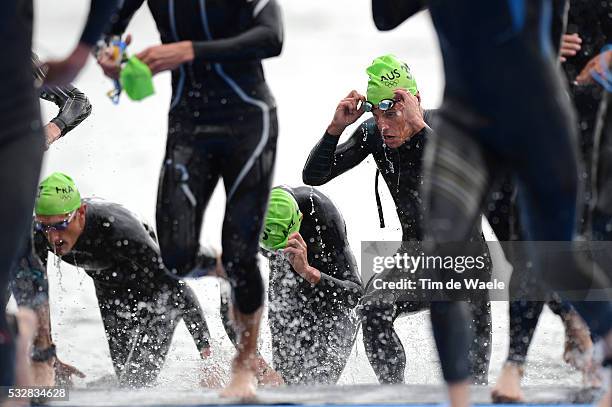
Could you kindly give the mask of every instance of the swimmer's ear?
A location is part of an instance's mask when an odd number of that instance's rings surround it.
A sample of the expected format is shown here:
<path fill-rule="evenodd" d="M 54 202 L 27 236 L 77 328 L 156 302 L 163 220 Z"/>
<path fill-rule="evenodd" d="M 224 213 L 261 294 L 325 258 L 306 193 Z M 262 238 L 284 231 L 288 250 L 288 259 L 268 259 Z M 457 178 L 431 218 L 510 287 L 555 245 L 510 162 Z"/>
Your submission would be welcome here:
<path fill-rule="evenodd" d="M 417 94 L 415 95 L 419 102 L 420 105 L 421 101 L 420 91 L 417 91 Z"/>

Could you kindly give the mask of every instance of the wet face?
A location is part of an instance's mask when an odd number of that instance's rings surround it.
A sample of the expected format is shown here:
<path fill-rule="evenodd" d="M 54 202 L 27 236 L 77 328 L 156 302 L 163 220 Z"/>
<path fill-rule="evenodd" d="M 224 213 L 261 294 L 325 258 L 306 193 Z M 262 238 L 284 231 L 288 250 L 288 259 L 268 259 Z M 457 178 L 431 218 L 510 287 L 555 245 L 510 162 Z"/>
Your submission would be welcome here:
<path fill-rule="evenodd" d="M 412 133 L 411 127 L 409 125 L 409 118 L 405 116 L 402 102 L 396 102 L 390 109 L 383 111 L 376 106 L 372 111 L 376 124 L 386 146 L 393 149 L 398 148 L 405 143 L 407 139 L 411 137 Z M 417 93 L 417 98 L 420 103 L 420 95 Z"/>
<path fill-rule="evenodd" d="M 76 243 L 84 228 L 85 220 L 86 207 L 84 204 L 74 212 L 60 215 L 47 216 L 37 215 L 36 220 L 41 226 L 44 233 L 50 245 L 55 253 L 60 256 L 64 255 L 70 252 Z"/>
<path fill-rule="evenodd" d="M 390 109 L 385 111 L 375 108 L 372 112 L 374 116 L 376 124 L 383 138 L 385 145 L 390 148 L 398 148 L 410 137 L 410 130 L 404 117 L 402 111 L 398 109 L 398 104 L 396 104 Z"/>

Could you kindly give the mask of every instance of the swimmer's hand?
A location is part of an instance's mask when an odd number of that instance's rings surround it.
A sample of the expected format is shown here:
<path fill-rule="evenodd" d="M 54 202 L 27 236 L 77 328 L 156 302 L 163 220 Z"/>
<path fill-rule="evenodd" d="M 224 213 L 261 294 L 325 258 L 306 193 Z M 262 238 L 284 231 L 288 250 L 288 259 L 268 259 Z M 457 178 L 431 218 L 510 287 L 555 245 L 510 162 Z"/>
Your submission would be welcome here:
<path fill-rule="evenodd" d="M 287 246 L 283 251 L 283 252 L 288 258 L 295 271 L 306 280 L 312 284 L 316 284 L 320 281 L 321 275 L 320 271 L 309 265 L 307 257 L 307 245 L 298 231 L 289 235 Z"/>
<path fill-rule="evenodd" d="M 569 35 L 565 33 L 562 37 L 560 49 L 560 54 L 559 58 L 561 62 L 565 62 L 569 56 L 570 57 L 575 56 L 581 48 L 582 40 L 578 34 L 576 33 Z"/>
<path fill-rule="evenodd" d="M 118 80 L 120 75 L 121 67 L 121 63 L 115 59 L 113 46 L 107 46 L 100 49 L 97 54 L 97 62 L 103 71 L 105 75 L 111 79 Z M 132 39 L 131 34 L 128 34 L 124 41 L 127 47 L 131 43 Z"/>
<path fill-rule="evenodd" d="M 346 128 L 357 121 L 362 116 L 365 111 L 363 107 L 363 102 L 365 102 L 366 98 L 355 90 L 353 90 L 343 99 L 342 99 L 336 108 L 332 121 L 326 130 L 328 134 L 339 137 Z M 362 102 L 360 107 L 358 102 Z"/>
<path fill-rule="evenodd" d="M 139 59 L 149 67 L 153 75 L 168 70 L 173 70 L 177 68 L 182 64 L 193 60 L 195 56 L 192 41 L 181 41 L 173 43 L 159 45 L 150 47 L 137 54 L 138 59 Z"/>
<path fill-rule="evenodd" d="M 87 376 L 75 367 L 65 363 L 56 358 L 55 363 L 55 369 L 56 379 L 57 385 L 73 386 L 72 376 L 74 375 L 80 378 L 84 378 Z"/>
<path fill-rule="evenodd" d="M 604 72 L 610 68 L 612 61 L 612 50 L 599 54 L 592 58 L 586 65 L 579 74 L 576 79 L 576 83 L 580 85 L 584 85 L 596 83 L 590 73 L 595 72 L 604 77 Z"/>

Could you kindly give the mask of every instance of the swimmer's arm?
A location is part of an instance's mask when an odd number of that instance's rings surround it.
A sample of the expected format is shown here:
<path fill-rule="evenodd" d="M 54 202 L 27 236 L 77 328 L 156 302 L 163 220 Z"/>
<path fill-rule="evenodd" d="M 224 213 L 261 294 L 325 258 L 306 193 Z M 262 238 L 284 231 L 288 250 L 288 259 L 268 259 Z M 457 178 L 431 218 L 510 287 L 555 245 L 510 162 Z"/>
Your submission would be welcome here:
<path fill-rule="evenodd" d="M 363 139 L 365 134 L 367 134 L 367 126 L 365 121 L 358 127 L 347 141 L 338 146 L 339 136 L 331 135 L 326 133 L 312 150 L 305 164 L 303 171 L 303 182 L 307 185 L 315 186 L 322 185 L 361 163 L 370 153 L 370 151 Z"/>
<path fill-rule="evenodd" d="M 207 62 L 224 62 L 262 59 L 277 56 L 281 53 L 283 42 L 283 26 L 280 8 L 276 0 L 271 0 L 259 11 L 257 7 L 260 3 L 265 4 L 264 0 L 253 1 L 253 13 L 256 14 L 251 28 L 233 37 L 206 41 L 192 41 L 194 58 Z"/>
<path fill-rule="evenodd" d="M 124 0 L 121 5 L 121 6 L 113 15 L 111 19 L 111 23 L 109 28 L 105 32 L 105 37 L 109 37 L 115 35 L 122 35 L 125 31 L 131 20 L 136 12 L 143 4 L 144 0 Z"/>
<path fill-rule="evenodd" d="M 107 25 L 113 13 L 117 8 L 118 0 L 90 0 L 90 8 L 87 20 L 79 42 L 91 48 L 95 45 L 101 34 Z M 125 0 L 124 3 L 133 3 L 129 0 Z M 140 1 L 141 4 L 143 0 Z"/>
<path fill-rule="evenodd" d="M 345 280 L 333 277 L 330 275 L 320 271 L 320 279 L 316 286 L 319 290 L 324 291 L 335 300 L 351 306 L 352 307 L 356 306 L 363 293 L 363 289 L 360 281 L 354 281 L 354 279 L 347 279 Z"/>
<path fill-rule="evenodd" d="M 327 266 L 325 270 L 321 270 L 321 278 L 318 284 L 318 288 L 332 294 L 339 301 L 352 307 L 356 306 L 359 300 L 364 293 L 363 286 L 358 271 L 357 263 L 348 242 L 344 237 L 343 249 L 334 255 L 330 262 L 326 262 Z M 340 225 L 344 224 L 343 219 L 341 223 L 338 219 L 336 223 Z M 346 230 L 344 225 L 344 235 L 346 238 Z M 342 237 L 337 238 L 342 240 Z"/>
<path fill-rule="evenodd" d="M 38 321 L 38 329 L 33 341 L 33 346 L 40 350 L 48 349 L 53 343 L 51 332 L 50 312 L 49 303 L 49 291 L 47 275 L 47 264 L 48 250 L 45 237 L 39 231 L 33 236 L 34 246 L 34 251 L 30 251 L 26 259 L 22 259 L 26 264 L 17 272 L 16 284 L 18 284 L 18 280 L 25 281 L 18 277 L 23 272 L 29 275 L 33 279 L 30 286 L 32 292 L 32 296 L 29 300 L 29 304 L 22 304 L 30 307 L 35 311 Z M 20 296 L 21 295 L 16 295 L 16 299 Z"/>
<path fill-rule="evenodd" d="M 200 305 L 194 297 L 192 292 L 183 292 L 183 304 L 185 312 L 183 314 L 183 319 L 194 341 L 199 352 L 202 354 L 210 348 L 210 332 L 202 309 Z M 190 287 L 186 287 L 189 291 Z"/>
<path fill-rule="evenodd" d="M 88 99 L 85 95 L 72 85 L 62 86 L 41 87 L 39 97 L 52 102 L 58 106 L 60 112 L 49 122 L 56 126 L 60 133 L 51 140 L 48 140 L 49 144 L 58 138 L 63 136 L 78 125 L 90 115 L 92 108 Z M 32 54 L 32 66 L 34 75 L 36 82 L 41 84 L 44 80 L 45 74 L 41 66 L 41 62 L 35 54 Z"/>
<path fill-rule="evenodd" d="M 426 8 L 426 3 L 422 0 L 372 0 L 372 12 L 374 22 L 378 30 L 384 31 L 391 30 L 401 24 L 407 19 L 418 12 Z"/>
<path fill-rule="evenodd" d="M 55 103 L 59 108 L 59 112 L 50 122 L 54 124 L 60 129 L 60 138 L 76 127 L 90 115 L 92 107 L 87 97 L 74 86 L 69 85 L 58 87 L 49 87 L 40 93 L 41 98 Z"/>

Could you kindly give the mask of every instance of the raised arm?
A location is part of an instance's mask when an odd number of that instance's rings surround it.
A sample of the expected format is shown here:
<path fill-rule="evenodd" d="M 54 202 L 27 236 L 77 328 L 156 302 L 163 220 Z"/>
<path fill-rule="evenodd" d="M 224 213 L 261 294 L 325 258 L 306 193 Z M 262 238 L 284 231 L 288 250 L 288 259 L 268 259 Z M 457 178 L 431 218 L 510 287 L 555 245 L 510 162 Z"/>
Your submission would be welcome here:
<path fill-rule="evenodd" d="M 44 88 L 40 88 L 39 96 L 43 99 L 53 102 L 59 109 L 58 113 L 45 127 L 47 139 L 47 147 L 52 143 L 69 132 L 77 126 L 91 114 L 92 107 L 87 97 L 75 87 L 71 85 L 53 86 Z M 32 64 L 35 80 L 41 83 L 44 81 L 45 75 L 41 68 L 41 64 L 36 55 L 32 53 Z"/>
<path fill-rule="evenodd" d="M 303 170 L 303 182 L 307 185 L 315 186 L 322 185 L 326 183 L 362 162 L 370 153 L 369 149 L 363 139 L 365 134 L 367 134 L 368 123 L 364 122 L 356 129 L 347 141 L 339 145 L 338 144 L 340 136 L 331 135 L 327 131 L 311 151 Z"/>
<path fill-rule="evenodd" d="M 305 164 L 303 171 L 303 182 L 308 185 L 316 186 L 324 184 L 351 168 L 355 167 L 368 156 L 370 152 L 366 142 L 368 136 L 369 122 L 362 123 L 346 142 L 338 146 L 339 139 L 346 128 L 357 121 L 365 112 L 359 104 L 366 98 L 353 89 L 345 98 L 341 100 L 336 109 L 333 118 L 324 135 L 312 150 Z"/>

